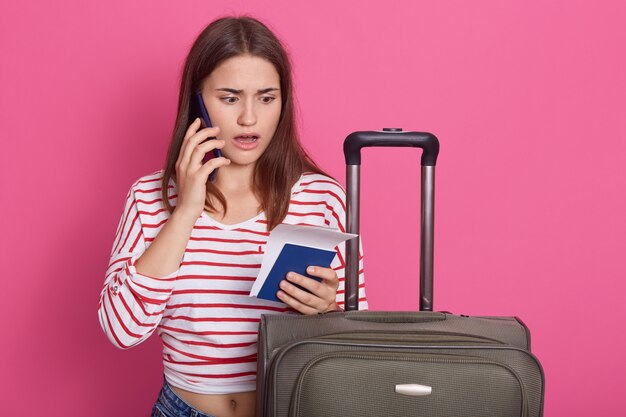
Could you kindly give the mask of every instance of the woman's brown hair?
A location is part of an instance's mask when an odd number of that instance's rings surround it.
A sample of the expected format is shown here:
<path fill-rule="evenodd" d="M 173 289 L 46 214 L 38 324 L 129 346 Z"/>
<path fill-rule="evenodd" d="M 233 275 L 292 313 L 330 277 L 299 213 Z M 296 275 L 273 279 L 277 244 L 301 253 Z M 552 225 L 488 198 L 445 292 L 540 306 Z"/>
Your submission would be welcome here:
<path fill-rule="evenodd" d="M 313 172 L 329 176 L 317 166 L 304 149 L 300 143 L 296 125 L 291 68 L 287 52 L 274 34 L 262 23 L 256 19 L 248 16 L 226 17 L 215 20 L 202 31 L 192 46 L 186 60 L 182 76 L 176 121 L 166 161 L 162 183 L 162 198 L 169 212 L 172 214 L 173 208 L 168 199 L 167 190 L 170 178 L 176 179 L 175 165 L 178 158 L 184 136 L 190 122 L 190 100 L 194 91 L 199 90 L 204 79 L 223 61 L 242 54 L 248 54 L 265 59 L 273 64 L 279 75 L 282 103 L 280 118 L 273 138 L 255 165 L 252 189 L 259 200 L 268 222 L 267 230 L 270 231 L 286 217 L 290 201 L 292 187 L 304 172 Z M 213 195 L 220 203 L 226 215 L 227 204 L 224 196 L 215 185 L 207 181 L 207 198 L 205 204 L 211 211 L 216 209 L 208 196 Z"/>

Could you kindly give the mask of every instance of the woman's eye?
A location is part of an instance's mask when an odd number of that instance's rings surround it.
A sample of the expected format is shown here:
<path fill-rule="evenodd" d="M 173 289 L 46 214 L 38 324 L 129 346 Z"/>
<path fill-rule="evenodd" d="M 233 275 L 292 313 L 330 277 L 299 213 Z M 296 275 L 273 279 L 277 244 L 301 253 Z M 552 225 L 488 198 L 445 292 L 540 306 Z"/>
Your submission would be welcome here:
<path fill-rule="evenodd" d="M 261 97 L 262 102 L 267 103 L 268 103 L 272 102 L 275 98 L 276 97 L 267 96 L 263 96 L 265 97 Z"/>
<path fill-rule="evenodd" d="M 236 102 L 237 98 L 235 97 L 226 97 L 222 98 L 222 100 L 229 104 L 234 104 Z"/>

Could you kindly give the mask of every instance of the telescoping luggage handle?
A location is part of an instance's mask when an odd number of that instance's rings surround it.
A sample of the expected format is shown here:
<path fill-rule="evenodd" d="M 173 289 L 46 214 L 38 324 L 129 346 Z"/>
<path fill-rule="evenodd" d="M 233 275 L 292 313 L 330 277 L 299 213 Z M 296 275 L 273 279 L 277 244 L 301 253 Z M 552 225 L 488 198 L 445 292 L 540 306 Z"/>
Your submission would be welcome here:
<path fill-rule="evenodd" d="M 434 238 L 434 190 L 435 166 L 439 151 L 439 141 L 433 134 L 422 132 L 403 132 L 401 128 L 383 128 L 383 131 L 366 131 L 354 132 L 347 136 L 344 142 L 344 153 L 347 171 L 347 233 L 359 234 L 361 147 L 415 147 L 422 148 L 421 167 L 421 209 L 420 254 L 420 311 L 433 311 L 433 260 Z M 346 310 L 358 310 L 359 237 L 346 241 L 346 257 L 345 306 Z"/>

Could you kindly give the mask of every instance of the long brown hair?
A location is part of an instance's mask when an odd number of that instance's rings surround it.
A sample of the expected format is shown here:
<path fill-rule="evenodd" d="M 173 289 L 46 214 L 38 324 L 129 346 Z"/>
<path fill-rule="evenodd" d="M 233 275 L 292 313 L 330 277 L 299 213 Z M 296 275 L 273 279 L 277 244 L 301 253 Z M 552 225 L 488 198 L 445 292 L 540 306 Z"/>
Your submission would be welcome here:
<path fill-rule="evenodd" d="M 222 61 L 239 55 L 248 54 L 262 58 L 272 63 L 279 75 L 282 103 L 280 118 L 273 138 L 255 165 L 252 189 L 259 200 L 268 222 L 267 230 L 270 231 L 286 217 L 290 201 L 292 187 L 303 172 L 313 172 L 329 176 L 318 167 L 301 145 L 295 122 L 295 109 L 293 93 L 291 66 L 287 53 L 279 40 L 263 23 L 249 16 L 223 17 L 212 22 L 202 31 L 192 46 L 186 60 L 182 76 L 176 121 L 165 165 L 162 187 L 162 198 L 170 214 L 174 210 L 168 199 L 167 188 L 170 178 L 176 179 L 175 165 L 178 158 L 184 136 L 190 122 L 190 100 L 193 92 L 200 89 L 201 84 Z M 207 194 L 206 205 L 212 210 L 216 210 L 210 198 L 211 194 L 219 201 L 226 215 L 227 205 L 225 197 L 213 183 L 207 181 Z"/>

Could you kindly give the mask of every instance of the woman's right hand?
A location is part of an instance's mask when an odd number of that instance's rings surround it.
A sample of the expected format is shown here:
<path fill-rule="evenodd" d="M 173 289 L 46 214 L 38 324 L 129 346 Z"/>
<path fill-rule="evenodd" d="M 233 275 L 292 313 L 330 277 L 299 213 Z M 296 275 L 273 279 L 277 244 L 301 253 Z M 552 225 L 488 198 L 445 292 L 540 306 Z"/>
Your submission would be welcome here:
<path fill-rule="evenodd" d="M 205 207 L 206 195 L 206 183 L 211 172 L 219 167 L 229 165 L 231 161 L 225 157 L 213 158 L 202 165 L 202 159 L 206 153 L 215 149 L 224 147 L 225 141 L 219 139 L 205 140 L 211 137 L 216 137 L 220 131 L 219 127 L 206 128 L 198 130 L 201 126 L 200 119 L 196 118 L 186 131 L 175 167 L 176 171 L 178 194 L 176 210 L 184 212 L 196 218 L 200 216 Z"/>

